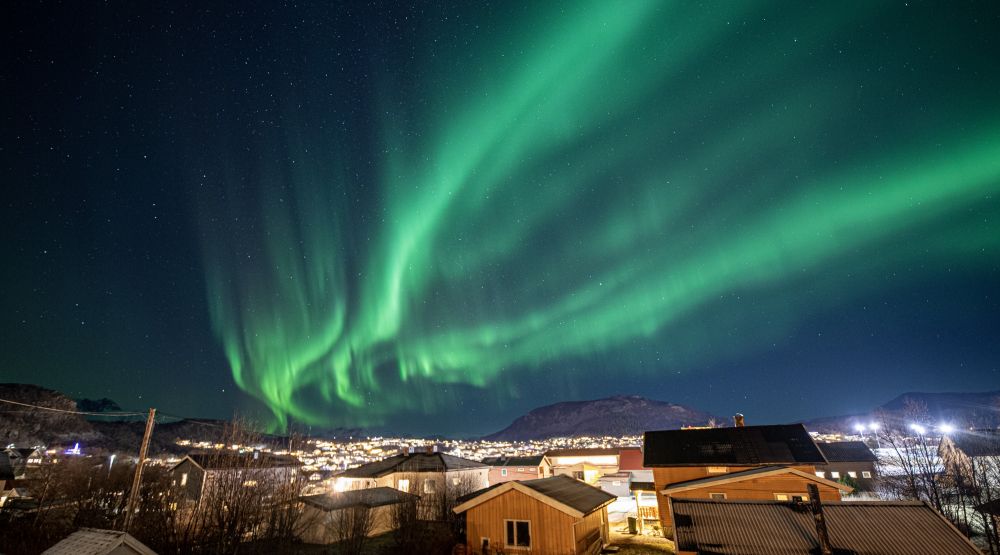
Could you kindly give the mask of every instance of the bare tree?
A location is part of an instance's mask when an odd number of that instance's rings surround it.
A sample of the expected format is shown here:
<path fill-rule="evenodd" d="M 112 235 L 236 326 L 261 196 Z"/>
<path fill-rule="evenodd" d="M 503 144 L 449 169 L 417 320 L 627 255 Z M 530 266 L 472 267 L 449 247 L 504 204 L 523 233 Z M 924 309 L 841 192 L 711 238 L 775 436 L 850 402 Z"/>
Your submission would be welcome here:
<path fill-rule="evenodd" d="M 375 528 L 376 520 L 376 510 L 366 505 L 356 505 L 349 507 L 332 511 L 328 525 L 332 537 L 336 539 L 340 553 L 347 555 L 357 555 L 361 554 Z"/>

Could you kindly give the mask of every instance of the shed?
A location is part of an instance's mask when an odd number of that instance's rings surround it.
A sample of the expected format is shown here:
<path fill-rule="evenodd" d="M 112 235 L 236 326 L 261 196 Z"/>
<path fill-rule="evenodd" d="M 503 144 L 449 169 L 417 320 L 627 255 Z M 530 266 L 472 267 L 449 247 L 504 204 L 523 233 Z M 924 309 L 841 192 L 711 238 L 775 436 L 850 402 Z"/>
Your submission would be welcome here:
<path fill-rule="evenodd" d="M 470 555 L 482 554 L 487 550 L 521 551 L 525 550 L 535 555 L 575 555 L 599 553 L 608 539 L 607 506 L 616 499 L 613 495 L 568 476 L 561 475 L 548 478 L 520 482 L 512 481 L 492 486 L 459 499 L 460 503 L 453 511 L 466 514 L 466 541 Z"/>

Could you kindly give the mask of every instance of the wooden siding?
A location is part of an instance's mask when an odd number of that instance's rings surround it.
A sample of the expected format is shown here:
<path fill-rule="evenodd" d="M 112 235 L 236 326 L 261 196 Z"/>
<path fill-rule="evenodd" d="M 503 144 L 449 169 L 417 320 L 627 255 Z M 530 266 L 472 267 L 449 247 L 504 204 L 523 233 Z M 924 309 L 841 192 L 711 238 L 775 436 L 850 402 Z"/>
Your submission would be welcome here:
<path fill-rule="evenodd" d="M 511 466 L 509 467 L 492 467 L 489 472 L 488 480 L 490 485 L 515 480 L 519 481 L 524 480 L 539 479 L 544 477 L 543 466 Z M 503 477 L 501 469 L 507 469 L 507 475 Z M 522 468 L 524 472 L 518 472 L 517 468 Z"/>
<path fill-rule="evenodd" d="M 511 490 L 466 511 L 466 539 L 469 555 L 481 555 L 482 538 L 489 538 L 491 554 L 500 548 L 507 554 L 528 553 L 535 555 L 576 555 L 577 540 L 588 536 L 596 530 L 598 534 L 604 534 L 601 524 L 603 519 L 606 523 L 606 509 L 596 511 L 580 520 L 516 490 Z M 524 520 L 530 522 L 531 549 L 505 547 L 505 520 Z"/>
<path fill-rule="evenodd" d="M 701 488 L 678 492 L 672 495 L 676 498 L 693 499 L 711 499 L 711 493 L 725 493 L 727 500 L 774 500 L 774 493 L 808 496 L 807 484 L 815 483 L 803 477 L 792 474 L 779 474 L 716 485 L 707 485 Z M 657 499 L 661 523 L 665 530 L 672 528 L 671 514 L 669 510 L 667 496 L 661 493 L 668 483 L 676 483 L 676 481 L 661 483 L 660 478 L 656 476 Z M 822 501 L 841 501 L 841 493 L 839 489 L 816 482 Z M 813 475 L 815 471 L 813 466 L 798 466 L 794 468 Z M 654 475 L 660 470 L 656 468 Z"/>

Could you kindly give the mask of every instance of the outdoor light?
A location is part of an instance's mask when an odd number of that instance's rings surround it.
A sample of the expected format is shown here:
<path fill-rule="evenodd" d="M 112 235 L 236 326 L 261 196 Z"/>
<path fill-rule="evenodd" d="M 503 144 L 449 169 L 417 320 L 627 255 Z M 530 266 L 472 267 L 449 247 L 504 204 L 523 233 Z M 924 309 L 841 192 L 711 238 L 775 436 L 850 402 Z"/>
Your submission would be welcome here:
<path fill-rule="evenodd" d="M 871 422 L 868 427 L 873 431 L 877 431 L 879 429 L 879 425 L 875 422 Z"/>
<path fill-rule="evenodd" d="M 855 427 L 856 431 L 863 433 L 865 430 L 865 425 L 860 423 L 858 424 L 856 424 Z"/>
<path fill-rule="evenodd" d="M 939 425 L 938 430 L 943 434 L 952 434 L 955 430 L 954 426 L 950 424 L 945 423 Z"/>
<path fill-rule="evenodd" d="M 926 431 L 926 429 L 922 425 L 914 423 L 915 424 L 911 424 L 911 428 L 918 434 L 920 435 L 924 435 Z"/>

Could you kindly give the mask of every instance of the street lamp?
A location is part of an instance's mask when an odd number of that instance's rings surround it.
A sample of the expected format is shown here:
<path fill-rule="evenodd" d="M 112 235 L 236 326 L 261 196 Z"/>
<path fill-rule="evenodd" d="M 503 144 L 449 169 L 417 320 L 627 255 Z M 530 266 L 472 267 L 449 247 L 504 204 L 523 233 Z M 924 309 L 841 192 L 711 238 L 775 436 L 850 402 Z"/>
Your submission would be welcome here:
<path fill-rule="evenodd" d="M 926 432 L 926 431 L 925 427 L 919 424 L 913 423 L 910 427 L 919 435 L 923 436 Z"/>
<path fill-rule="evenodd" d="M 938 429 L 942 434 L 947 435 L 952 434 L 955 430 L 953 425 L 946 423 L 938 425 Z"/>

